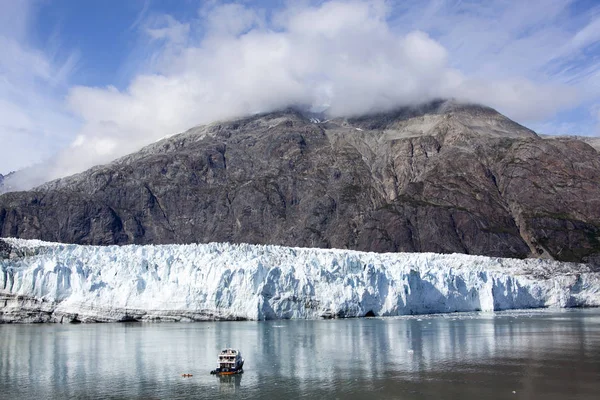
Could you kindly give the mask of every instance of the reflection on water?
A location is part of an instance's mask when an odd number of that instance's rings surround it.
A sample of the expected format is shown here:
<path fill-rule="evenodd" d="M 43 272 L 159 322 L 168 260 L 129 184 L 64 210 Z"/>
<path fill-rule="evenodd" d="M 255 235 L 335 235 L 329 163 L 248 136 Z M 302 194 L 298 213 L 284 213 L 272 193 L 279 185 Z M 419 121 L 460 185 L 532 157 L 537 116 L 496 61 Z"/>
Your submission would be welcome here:
<path fill-rule="evenodd" d="M 559 312 L 520 312 L 489 314 L 458 314 L 400 318 L 315 321 L 231 322 L 181 324 L 0 325 L 0 397 L 13 399 L 46 398 L 277 398 L 287 397 L 380 398 L 537 398 L 596 398 L 600 390 L 600 310 L 570 310 Z M 239 348 L 245 359 L 244 374 L 224 377 L 210 376 L 209 371 L 215 368 L 218 351 L 227 346 Z M 191 378 L 180 377 L 184 373 L 194 374 Z"/>
<path fill-rule="evenodd" d="M 221 376 L 217 377 L 219 382 L 219 393 L 224 394 L 231 394 L 240 393 L 242 374 L 230 376 Z"/>

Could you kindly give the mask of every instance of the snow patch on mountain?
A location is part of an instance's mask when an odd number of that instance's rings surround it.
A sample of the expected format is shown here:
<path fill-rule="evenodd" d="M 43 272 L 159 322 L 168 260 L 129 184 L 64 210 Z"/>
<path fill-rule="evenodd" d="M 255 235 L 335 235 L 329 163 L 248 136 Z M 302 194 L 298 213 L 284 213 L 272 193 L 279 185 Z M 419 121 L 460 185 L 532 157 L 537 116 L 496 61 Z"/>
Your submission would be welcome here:
<path fill-rule="evenodd" d="M 600 306 L 600 273 L 585 265 L 534 259 L 524 260 L 495 258 L 457 254 L 447 255 L 428 253 L 370 253 L 353 251 L 221 243 L 183 245 L 111 246 L 103 247 L 50 243 L 34 240 L 4 239 L 13 249 L 10 256 L 0 260 L 0 321 L 9 322 L 168 320 L 248 319 L 253 320 L 296 318 L 307 319 L 336 317 L 387 316 L 481 310 L 486 311 L 523 308 Z"/>

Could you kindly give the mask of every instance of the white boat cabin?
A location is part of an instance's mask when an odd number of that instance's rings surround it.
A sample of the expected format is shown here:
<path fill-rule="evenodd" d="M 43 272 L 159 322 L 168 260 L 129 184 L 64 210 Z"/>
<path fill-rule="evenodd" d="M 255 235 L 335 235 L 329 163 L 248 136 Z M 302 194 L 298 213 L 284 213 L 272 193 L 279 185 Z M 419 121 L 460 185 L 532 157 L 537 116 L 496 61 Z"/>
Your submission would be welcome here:
<path fill-rule="evenodd" d="M 230 369 L 238 368 L 241 366 L 242 360 L 241 354 L 239 350 L 227 348 L 227 349 L 222 350 L 218 357 L 218 364 L 221 369 L 225 368 Z"/>

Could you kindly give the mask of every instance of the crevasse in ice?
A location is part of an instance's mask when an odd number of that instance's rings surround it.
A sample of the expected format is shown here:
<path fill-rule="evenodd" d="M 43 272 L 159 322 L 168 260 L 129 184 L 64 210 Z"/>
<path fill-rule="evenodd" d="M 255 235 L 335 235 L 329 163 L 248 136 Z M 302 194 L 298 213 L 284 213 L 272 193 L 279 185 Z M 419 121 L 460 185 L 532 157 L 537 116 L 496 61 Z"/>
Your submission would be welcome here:
<path fill-rule="evenodd" d="M 457 254 L 447 255 L 428 253 L 370 253 L 353 251 L 221 243 L 186 245 L 109 246 L 105 247 L 70 245 L 18 239 L 3 239 L 26 255 L 0 260 L 0 322 L 71 321 L 167 320 L 319 318 L 328 317 L 386 316 L 480 310 L 485 311 L 521 308 L 600 306 L 600 274 L 586 265 L 533 259 L 519 260 Z"/>

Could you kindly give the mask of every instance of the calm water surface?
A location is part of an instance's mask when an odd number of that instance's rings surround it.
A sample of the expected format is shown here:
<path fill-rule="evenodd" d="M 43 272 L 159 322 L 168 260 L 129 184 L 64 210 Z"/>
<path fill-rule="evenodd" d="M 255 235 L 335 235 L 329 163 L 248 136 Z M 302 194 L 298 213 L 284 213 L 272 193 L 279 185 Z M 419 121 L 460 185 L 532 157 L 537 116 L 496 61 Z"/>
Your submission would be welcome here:
<path fill-rule="evenodd" d="M 118 399 L 243 398 L 279 399 L 283 398 L 374 399 L 600 399 L 600 310 L 588 310 L 463 314 L 399 318 L 314 321 L 234 322 L 158 324 L 30 325 L 0 325 L 0 399 L 55 399 L 78 398 Z M 209 374 L 220 348 L 229 345 L 241 349 L 245 359 L 245 374 L 222 379 Z M 192 378 L 182 378 L 181 373 L 192 373 Z"/>

